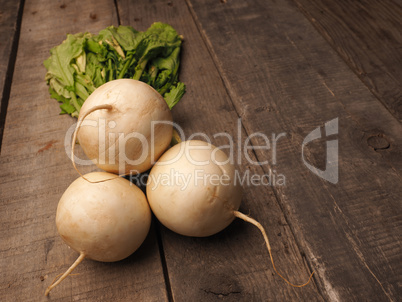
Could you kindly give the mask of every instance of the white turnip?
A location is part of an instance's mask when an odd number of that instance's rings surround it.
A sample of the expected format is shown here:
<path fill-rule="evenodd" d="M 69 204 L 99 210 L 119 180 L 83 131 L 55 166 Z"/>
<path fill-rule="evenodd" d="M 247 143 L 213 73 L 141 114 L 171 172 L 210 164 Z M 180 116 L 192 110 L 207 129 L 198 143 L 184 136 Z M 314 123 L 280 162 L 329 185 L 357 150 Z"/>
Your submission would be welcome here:
<path fill-rule="evenodd" d="M 167 148 L 172 138 L 172 114 L 163 97 L 153 88 L 147 84 L 140 81 L 129 79 L 118 79 L 106 83 L 96 89 L 87 99 L 81 108 L 76 129 L 73 140 L 77 137 L 81 147 L 86 155 L 101 169 L 108 172 L 120 174 L 139 173 L 148 170 Z"/>
<path fill-rule="evenodd" d="M 137 250 L 148 234 L 151 222 L 151 212 L 145 196 L 141 190 L 126 179 L 106 172 L 92 172 L 75 180 L 67 189 L 62 196 L 57 207 L 56 220 L 57 229 L 64 242 L 81 255 L 75 262 L 58 280 L 50 285 L 46 291 L 45 296 L 66 277 L 67 277 L 84 258 L 105 262 L 119 261 L 127 257 Z"/>
<path fill-rule="evenodd" d="M 160 222 L 167 227 L 177 233 L 188 236 L 202 237 L 212 235 L 226 228 L 236 218 L 233 214 L 240 206 L 242 194 L 242 187 L 234 182 L 235 170 L 234 166 L 228 162 L 226 154 L 222 151 L 204 142 L 192 140 L 176 145 L 164 153 L 160 159 L 153 167 L 148 178 L 147 189 L 147 197 L 152 210 Z M 211 154 L 215 150 L 214 159 L 211 159 Z"/>
<path fill-rule="evenodd" d="M 148 179 L 146 191 L 149 204 L 154 214 L 163 225 L 177 233 L 188 236 L 202 237 L 216 234 L 225 228 L 237 217 L 258 227 L 264 238 L 274 270 L 289 284 L 295 287 L 300 287 L 306 285 L 311 281 L 312 273 L 307 283 L 300 285 L 295 285 L 279 274 L 275 267 L 268 238 L 262 225 L 254 219 L 238 211 L 241 201 L 241 195 L 242 189 L 240 183 L 236 179 L 235 167 L 230 163 L 229 159 L 222 150 L 206 142 L 193 140 L 180 143 L 174 146 L 164 153 L 151 170 Z"/>

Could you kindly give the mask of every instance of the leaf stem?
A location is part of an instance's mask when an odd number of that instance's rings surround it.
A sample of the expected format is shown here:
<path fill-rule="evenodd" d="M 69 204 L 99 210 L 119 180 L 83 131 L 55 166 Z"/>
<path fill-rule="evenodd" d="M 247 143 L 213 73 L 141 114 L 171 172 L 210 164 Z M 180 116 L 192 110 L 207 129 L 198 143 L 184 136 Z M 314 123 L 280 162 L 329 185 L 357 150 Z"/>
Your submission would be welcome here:
<path fill-rule="evenodd" d="M 112 61 L 113 60 L 109 58 L 108 60 L 108 64 L 109 76 L 108 81 L 112 81 L 114 79 L 113 74 Z"/>
<path fill-rule="evenodd" d="M 140 60 L 141 63 L 140 64 L 136 66 L 135 71 L 135 73 L 132 79 L 136 80 L 140 80 L 142 74 L 148 62 L 148 60 Z"/>
<path fill-rule="evenodd" d="M 134 58 L 134 55 L 131 55 L 127 60 L 125 64 L 117 77 L 117 79 L 122 79 L 127 71 L 129 67 L 132 63 Z"/>
<path fill-rule="evenodd" d="M 75 108 L 78 113 L 80 112 L 81 107 L 78 102 L 76 96 L 75 92 L 71 91 L 70 92 L 71 100 L 72 104 Z"/>

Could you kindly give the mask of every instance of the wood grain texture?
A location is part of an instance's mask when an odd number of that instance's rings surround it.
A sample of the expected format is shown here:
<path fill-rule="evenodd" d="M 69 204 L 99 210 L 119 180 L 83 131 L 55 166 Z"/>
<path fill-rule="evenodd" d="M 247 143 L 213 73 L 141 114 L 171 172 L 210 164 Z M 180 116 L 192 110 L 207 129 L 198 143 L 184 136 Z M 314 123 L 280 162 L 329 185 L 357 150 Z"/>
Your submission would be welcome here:
<path fill-rule="evenodd" d="M 6 113 L 10 90 L 12 74 L 13 72 L 18 42 L 19 26 L 21 21 L 20 14 L 22 10 L 23 1 L 11 1 L 1 0 L 0 3 L 0 77 L 0 145 L 1 147 L 2 136 L 4 128 L 5 117 Z"/>
<path fill-rule="evenodd" d="M 236 219 L 229 227 L 220 233 L 207 238 L 191 238 L 178 235 L 162 227 L 161 234 L 173 301 L 323 301 L 313 282 L 305 288 L 293 288 L 288 285 L 274 273 L 262 237 L 257 228 Z M 246 136 L 242 125 L 238 123 L 238 115 L 228 95 L 219 73 L 184 1 L 159 1 L 117 1 L 122 24 L 130 25 L 139 30 L 145 30 L 154 21 L 166 22 L 172 25 L 184 38 L 180 78 L 187 86 L 187 91 L 182 100 L 173 109 L 174 120 L 183 128 L 187 139 L 195 138 L 205 140 L 210 139 L 215 145 L 222 146 L 229 144 L 228 138 L 215 135 L 220 133 L 233 137 L 235 144 L 244 143 Z M 304 283 L 308 278 L 308 269 L 280 207 L 275 200 L 274 191 L 268 186 L 258 186 L 254 187 L 245 185 L 241 210 L 260 221 L 266 229 L 270 238 L 276 265 L 283 274 L 295 283 Z M 265 173 L 259 166 L 250 164 L 241 147 L 240 154 L 236 149 L 235 158 L 240 155 L 241 160 L 238 164 L 240 174 L 261 175 Z M 251 149 L 247 154 L 252 160 L 256 160 Z"/>
<path fill-rule="evenodd" d="M 400 1 L 358 1 L 302 0 L 293 0 L 315 27 L 374 94 L 398 120 L 402 122 L 402 35 L 401 31 L 402 25 L 402 7 Z"/>
<path fill-rule="evenodd" d="M 72 117 L 59 115 L 59 107 L 56 101 L 50 98 L 44 78 L 46 71 L 42 64 L 49 55 L 49 50 L 63 41 L 68 33 L 74 33 L 86 31 L 95 33 L 112 24 L 117 25 L 116 9 L 113 1 L 71 1 L 67 2 L 38 0 L 32 0 L 25 3 L 21 33 L 4 134 L 0 163 L 1 167 L 0 180 L 0 301 L 9 301 L 166 301 L 167 297 L 159 251 L 154 231 L 152 231 L 142 247 L 130 257 L 117 263 L 102 263 L 89 260 L 85 260 L 73 271 L 78 275 L 70 276 L 51 292 L 48 298 L 44 298 L 44 291 L 55 277 L 66 270 L 79 255 L 67 247 L 57 233 L 55 222 L 56 206 L 63 192 L 78 175 L 73 168 L 65 150 L 64 142 L 67 131 L 76 122 Z M 87 166 L 79 168 L 84 172 L 95 169 Z M 84 158 L 82 152 L 77 155 Z"/>
<path fill-rule="evenodd" d="M 247 133 L 285 133 L 286 137 L 277 147 L 277 162 L 262 166 L 265 172 L 274 169 L 286 176 L 286 186 L 278 186 L 273 189 L 300 246 L 311 266 L 317 271 L 316 282 L 327 300 L 334 301 L 398 301 L 402 271 L 401 252 L 401 153 L 402 129 L 400 124 L 370 92 L 361 82 L 332 48 L 305 18 L 292 1 L 228 1 L 224 3 L 210 0 L 200 1 L 189 1 L 188 3 L 207 44 Z M 339 182 L 332 184 L 311 173 L 303 163 L 301 153 L 304 138 L 314 129 L 335 118 L 339 120 L 339 133 L 331 137 L 339 142 Z M 307 144 L 304 158 L 310 163 L 317 164 L 317 159 L 325 156 L 325 139 L 315 142 L 324 146 L 319 148 Z M 271 159 L 270 154 L 256 149 L 258 160 Z M 253 138 L 252 142 L 256 147 L 260 142 Z"/>
<path fill-rule="evenodd" d="M 398 119 L 400 92 L 394 81 L 400 74 L 398 56 L 392 47 L 398 40 L 395 1 L 384 7 L 375 2 L 353 2 L 351 12 L 362 11 L 361 17 L 348 12 L 342 3 L 314 2 L 308 6 L 312 13 L 325 4 L 323 27 L 337 27 L 317 31 L 306 18 L 307 0 L 268 0 L 226 1 L 212 0 L 70 1 L 26 0 L 15 71 L 12 84 L 0 160 L 0 301 L 324 301 L 397 301 L 400 294 L 401 258 L 402 128 Z M 270 171 L 284 176 L 287 182 L 273 186 L 245 184 L 241 210 L 260 221 L 267 230 L 277 268 L 294 283 L 305 282 L 311 268 L 316 271 L 313 283 L 303 288 L 292 288 L 275 275 L 260 233 L 254 226 L 236 219 L 225 231 L 208 238 L 189 238 L 178 235 L 155 223 L 142 247 L 132 256 L 118 263 L 102 263 L 86 260 L 64 281 L 45 299 L 43 293 L 54 277 L 66 270 L 78 256 L 59 239 L 54 222 L 57 203 L 62 193 L 77 176 L 66 154 L 65 135 L 76 120 L 59 114 L 58 104 L 50 99 L 44 80 L 43 60 L 48 57 L 50 48 L 60 43 L 67 33 L 87 31 L 95 33 L 109 25 L 117 25 L 119 21 L 142 31 L 158 20 L 172 24 L 184 38 L 180 79 L 187 84 L 187 94 L 173 110 L 174 120 L 185 130 L 186 138 L 209 139 L 218 146 L 228 145 L 228 136 L 233 138 L 240 175 L 269 175 Z M 302 158 L 302 142 L 310 132 L 336 117 L 339 122 L 339 133 L 310 142 L 304 149 L 304 160 L 325 170 L 326 140 L 339 140 L 339 182 L 333 185 L 307 170 Z M 244 151 L 246 137 L 257 133 L 267 135 L 271 144 L 268 150 L 257 149 L 265 143 L 260 134 L 252 136 L 249 145 L 255 148 Z M 368 89 L 356 75 L 360 69 L 367 73 Z M 358 26 L 367 19 L 372 34 Z M 272 137 L 282 135 L 274 147 Z M 266 160 L 268 164 L 257 165 L 252 162 Z M 80 167 L 83 173 L 94 167 Z M 120 17 L 116 14 L 116 1 Z"/>

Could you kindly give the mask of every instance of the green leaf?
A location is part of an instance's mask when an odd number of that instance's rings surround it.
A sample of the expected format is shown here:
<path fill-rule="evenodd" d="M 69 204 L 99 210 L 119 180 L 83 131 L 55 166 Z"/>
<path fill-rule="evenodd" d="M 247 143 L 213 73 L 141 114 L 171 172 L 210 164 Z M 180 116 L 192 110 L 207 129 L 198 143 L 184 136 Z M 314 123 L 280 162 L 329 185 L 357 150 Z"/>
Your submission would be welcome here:
<path fill-rule="evenodd" d="M 167 103 L 170 109 L 172 109 L 179 101 L 183 96 L 186 90 L 186 86 L 183 83 L 179 82 L 176 86 L 172 86 L 171 90 L 163 95 L 165 100 Z"/>
<path fill-rule="evenodd" d="M 136 52 L 136 56 L 138 63 L 133 79 L 139 80 L 143 71 L 147 65 L 148 61 L 156 58 L 159 56 L 166 57 L 170 55 L 176 48 L 180 47 L 181 43 L 181 38 L 174 29 L 170 25 L 158 22 L 155 22 L 145 33 L 145 37 L 139 44 Z"/>
<path fill-rule="evenodd" d="M 133 27 L 127 26 L 120 26 L 117 28 L 113 26 L 111 26 L 107 28 L 123 49 L 127 52 L 131 51 L 136 49 L 139 43 L 142 39 L 143 37 L 143 33 L 137 31 L 132 28 Z"/>
<path fill-rule="evenodd" d="M 62 109 L 61 114 L 71 114 L 75 112 L 76 112 L 76 111 L 75 107 L 71 105 L 68 103 L 64 103 L 59 107 Z"/>
<path fill-rule="evenodd" d="M 115 50 L 118 55 L 124 59 L 125 58 L 125 54 L 119 43 L 113 34 L 117 34 L 116 28 L 112 26 L 109 27 L 100 31 L 99 34 L 98 38 L 102 41 L 102 45 L 104 43 L 108 44 L 111 48 Z"/>
<path fill-rule="evenodd" d="M 75 69 L 71 65 L 72 60 L 80 56 L 84 52 L 84 48 L 85 38 L 83 34 L 73 35 L 69 34 L 67 38 L 63 43 L 56 47 L 52 48 L 50 52 L 51 54 L 50 58 L 45 61 L 44 64 L 48 71 L 45 77 L 46 79 L 55 78 L 57 79 L 59 83 L 65 86 L 74 87 L 74 81 L 73 76 Z"/>
<path fill-rule="evenodd" d="M 87 59 L 85 73 L 89 78 L 92 82 L 94 87 L 96 88 L 100 86 L 106 82 L 106 77 L 102 74 L 102 70 L 104 70 L 104 68 L 103 63 L 99 61 L 97 55 L 89 51 L 86 57 Z"/>

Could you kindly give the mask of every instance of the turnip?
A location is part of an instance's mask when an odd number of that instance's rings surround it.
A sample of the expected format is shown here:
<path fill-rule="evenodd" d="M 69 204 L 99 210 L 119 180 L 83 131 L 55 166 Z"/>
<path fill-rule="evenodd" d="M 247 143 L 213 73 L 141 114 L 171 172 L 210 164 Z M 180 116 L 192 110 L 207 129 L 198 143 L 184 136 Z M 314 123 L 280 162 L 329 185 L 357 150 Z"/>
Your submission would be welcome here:
<path fill-rule="evenodd" d="M 149 231 L 151 222 L 151 212 L 144 193 L 128 180 L 106 172 L 92 172 L 75 180 L 67 189 L 62 196 L 58 204 L 56 216 L 56 224 L 58 232 L 66 244 L 79 253 L 79 257 L 67 271 L 55 282 L 48 287 L 44 295 L 46 295 L 75 269 L 77 265 L 87 258 L 103 262 L 112 262 L 122 260 L 136 251 L 145 239 Z"/>
<path fill-rule="evenodd" d="M 302 287 L 309 283 L 313 274 L 309 278 L 307 283 L 300 285 L 295 285 L 279 274 L 275 267 L 267 234 L 261 224 L 254 219 L 238 211 L 241 203 L 241 195 L 242 189 L 240 183 L 236 181 L 236 174 L 235 169 L 224 152 L 218 148 L 205 142 L 193 140 L 179 143 L 165 152 L 151 170 L 148 179 L 146 191 L 149 204 L 154 214 L 162 224 L 171 230 L 182 235 L 198 237 L 210 236 L 219 232 L 225 228 L 237 217 L 258 227 L 264 238 L 274 270 L 282 278 L 289 284 L 295 287 Z"/>
<path fill-rule="evenodd" d="M 148 170 L 167 148 L 172 138 L 172 115 L 169 107 L 162 96 L 153 88 L 147 84 L 136 80 L 128 79 L 118 79 L 106 83 L 96 89 L 86 100 L 81 108 L 76 129 L 74 134 L 73 141 L 77 138 L 85 154 L 101 169 L 108 172 L 120 174 L 139 173 Z M 75 167 L 74 156 L 72 159 Z"/>

